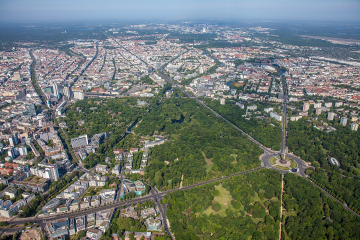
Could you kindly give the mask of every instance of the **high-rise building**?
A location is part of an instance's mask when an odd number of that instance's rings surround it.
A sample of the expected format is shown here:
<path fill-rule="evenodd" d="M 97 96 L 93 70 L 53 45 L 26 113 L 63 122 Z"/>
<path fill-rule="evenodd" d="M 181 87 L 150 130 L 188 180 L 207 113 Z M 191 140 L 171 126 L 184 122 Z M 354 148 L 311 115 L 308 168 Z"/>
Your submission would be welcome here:
<path fill-rule="evenodd" d="M 314 106 L 315 110 L 317 108 L 321 108 L 322 107 L 322 103 L 315 103 Z"/>
<path fill-rule="evenodd" d="M 34 116 L 38 115 L 36 113 L 36 108 L 34 104 L 30 104 L 30 106 L 29 104 L 27 108 L 29 115 Z"/>
<path fill-rule="evenodd" d="M 223 105 L 225 105 L 225 98 L 221 98 L 220 100 L 220 104 Z"/>
<path fill-rule="evenodd" d="M 8 150 L 8 155 L 11 159 L 11 160 L 15 158 L 16 157 L 15 148 L 12 148 Z"/>
<path fill-rule="evenodd" d="M 340 122 L 343 126 L 346 126 L 347 122 L 347 118 L 345 117 L 341 117 Z"/>
<path fill-rule="evenodd" d="M 161 63 L 160 62 L 156 62 L 155 70 L 160 70 L 161 68 Z"/>
<path fill-rule="evenodd" d="M 304 103 L 303 110 L 303 112 L 307 112 L 309 110 L 310 106 L 310 104 L 308 103 Z"/>
<path fill-rule="evenodd" d="M 331 121 L 334 120 L 335 114 L 334 112 L 329 112 L 327 118 L 327 119 Z"/>
<path fill-rule="evenodd" d="M 52 178 L 53 181 L 57 181 L 59 178 L 59 174 L 57 165 L 53 164 L 55 165 L 50 165 L 49 168 L 51 172 Z"/>
<path fill-rule="evenodd" d="M 82 135 L 76 138 L 72 138 L 71 140 L 71 144 L 72 148 L 78 148 L 83 147 L 89 144 L 87 135 Z"/>
<path fill-rule="evenodd" d="M 75 92 L 74 93 L 74 98 L 79 100 L 83 100 L 84 98 L 84 92 L 77 91 Z"/>
<path fill-rule="evenodd" d="M 25 147 L 19 147 L 18 149 L 20 156 L 24 156 L 28 154 L 27 148 Z"/>
<path fill-rule="evenodd" d="M 320 108 L 316 108 L 315 112 L 318 116 L 319 115 L 322 113 L 322 109 Z"/>
<path fill-rule="evenodd" d="M 58 97 L 59 95 L 59 87 L 57 83 L 54 83 L 53 86 L 54 96 Z"/>
<path fill-rule="evenodd" d="M 329 107 L 328 108 L 332 107 L 333 103 L 331 102 L 327 102 L 326 104 L 325 102 L 325 107 Z"/>
<path fill-rule="evenodd" d="M 351 130 L 355 131 L 359 130 L 358 129 L 359 124 L 355 123 L 351 123 Z"/>
<path fill-rule="evenodd" d="M 11 147 L 14 147 L 15 145 L 14 141 L 12 137 L 11 137 L 7 140 L 9 140 L 9 143 Z"/>
<path fill-rule="evenodd" d="M 68 87 L 64 87 L 63 91 L 65 96 L 69 98 L 71 97 L 71 89 Z"/>
<path fill-rule="evenodd" d="M 335 105 L 335 107 L 339 107 L 343 105 L 343 102 L 336 102 Z"/>

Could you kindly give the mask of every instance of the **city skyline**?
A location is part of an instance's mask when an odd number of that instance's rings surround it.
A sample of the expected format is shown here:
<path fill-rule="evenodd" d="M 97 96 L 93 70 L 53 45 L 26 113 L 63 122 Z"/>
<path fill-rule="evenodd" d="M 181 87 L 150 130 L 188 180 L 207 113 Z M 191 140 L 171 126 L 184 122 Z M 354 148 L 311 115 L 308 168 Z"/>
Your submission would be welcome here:
<path fill-rule="evenodd" d="M 308 1 L 289 1 L 278 0 L 270 2 L 262 0 L 250 1 L 236 1 L 228 0 L 220 2 L 218 1 L 177 1 L 171 2 L 160 0 L 151 2 L 140 0 L 135 2 L 117 1 L 109 0 L 100 2 L 92 0 L 93 1 L 46 1 L 42 0 L 28 1 L 21 0 L 9 1 L 5 0 L 0 3 L 1 22 L 33 21 L 64 21 L 87 20 L 113 20 L 160 19 L 170 20 L 193 19 L 245 20 L 266 20 L 270 21 L 293 20 L 328 21 L 349 21 L 358 22 L 360 19 L 359 15 L 360 9 L 360 2 L 355 0 L 337 1 L 338 0 L 326 1 L 322 0 Z"/>

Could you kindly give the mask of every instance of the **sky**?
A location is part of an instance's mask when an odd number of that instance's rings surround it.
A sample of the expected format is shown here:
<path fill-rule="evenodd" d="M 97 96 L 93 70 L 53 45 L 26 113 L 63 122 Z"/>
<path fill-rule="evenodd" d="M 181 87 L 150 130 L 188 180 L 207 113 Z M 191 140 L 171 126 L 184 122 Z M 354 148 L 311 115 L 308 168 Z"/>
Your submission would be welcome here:
<path fill-rule="evenodd" d="M 101 20 L 142 19 L 172 20 L 191 19 L 252 20 L 265 20 L 269 21 L 286 20 L 347 21 L 360 22 L 360 0 L 220 0 L 127 0 L 0 0 L 0 22 L 47 21 Z"/>

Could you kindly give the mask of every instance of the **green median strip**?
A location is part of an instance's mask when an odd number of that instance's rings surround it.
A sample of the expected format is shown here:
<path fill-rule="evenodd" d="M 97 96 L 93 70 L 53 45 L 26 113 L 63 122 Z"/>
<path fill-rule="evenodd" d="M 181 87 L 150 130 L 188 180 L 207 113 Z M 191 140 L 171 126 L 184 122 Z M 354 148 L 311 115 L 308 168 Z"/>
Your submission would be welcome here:
<path fill-rule="evenodd" d="M 287 167 L 276 165 L 275 167 L 281 170 L 289 170 L 289 168 Z"/>

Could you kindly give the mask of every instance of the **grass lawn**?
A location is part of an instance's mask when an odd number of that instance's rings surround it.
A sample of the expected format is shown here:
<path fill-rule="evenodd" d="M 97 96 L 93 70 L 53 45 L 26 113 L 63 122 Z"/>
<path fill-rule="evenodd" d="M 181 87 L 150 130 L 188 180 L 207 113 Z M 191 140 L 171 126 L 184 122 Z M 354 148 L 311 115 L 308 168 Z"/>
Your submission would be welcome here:
<path fill-rule="evenodd" d="M 91 196 L 90 193 L 93 189 L 95 191 L 95 195 L 99 193 L 102 189 L 102 187 L 90 187 L 83 193 L 82 197 L 86 197 Z"/>
<path fill-rule="evenodd" d="M 291 160 L 291 168 L 296 168 L 297 167 L 297 163 L 293 160 Z"/>
<path fill-rule="evenodd" d="M 229 191 L 222 187 L 222 185 L 218 185 L 214 188 L 220 192 L 220 196 L 215 196 L 214 198 L 214 202 L 219 202 L 221 206 L 221 208 L 219 212 L 218 213 L 214 211 L 211 207 L 211 206 L 206 210 L 203 213 L 203 214 L 210 215 L 211 213 L 218 214 L 221 216 L 225 217 L 226 216 L 226 212 L 224 212 L 228 209 L 230 209 L 235 212 L 238 211 L 234 209 L 231 204 L 232 197 Z"/>
<path fill-rule="evenodd" d="M 276 165 L 275 167 L 281 170 L 289 170 L 289 168 L 287 167 Z"/>
<path fill-rule="evenodd" d="M 270 164 L 273 165 L 277 164 L 276 163 L 276 160 L 278 160 L 274 157 L 273 156 L 270 160 Z"/>
<path fill-rule="evenodd" d="M 43 178 L 33 175 L 32 175 L 27 178 L 22 181 L 25 182 L 31 183 L 35 184 L 39 184 L 45 181 L 47 179 Z"/>
<path fill-rule="evenodd" d="M 297 213 L 295 211 L 285 212 L 287 211 L 283 212 L 283 217 L 286 217 L 284 218 L 291 216 L 297 216 Z"/>
<path fill-rule="evenodd" d="M 234 86 L 236 87 L 240 87 L 244 85 L 243 83 L 235 83 Z"/>
<path fill-rule="evenodd" d="M 236 157 L 237 159 L 237 154 L 231 154 L 229 155 L 234 157 L 234 161 L 233 161 L 230 163 L 237 164 L 237 160 Z"/>
<path fill-rule="evenodd" d="M 204 152 L 202 152 L 202 154 L 207 164 L 205 167 L 206 167 L 206 172 L 212 171 L 211 170 L 211 169 L 214 164 L 211 160 L 213 159 L 211 158 L 212 159 L 207 159 Z"/>

